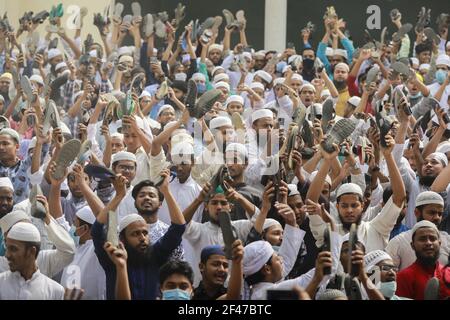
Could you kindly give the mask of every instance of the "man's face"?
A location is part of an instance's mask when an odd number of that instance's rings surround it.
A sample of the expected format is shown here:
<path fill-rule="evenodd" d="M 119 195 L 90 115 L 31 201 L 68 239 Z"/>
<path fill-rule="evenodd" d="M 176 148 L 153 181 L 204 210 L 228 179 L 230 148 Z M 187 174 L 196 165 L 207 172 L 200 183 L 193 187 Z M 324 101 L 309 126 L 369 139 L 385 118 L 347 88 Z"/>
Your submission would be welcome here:
<path fill-rule="evenodd" d="M 255 65 L 254 65 L 256 70 L 260 70 L 263 69 L 266 63 L 265 57 L 263 57 L 257 56 L 259 57 L 255 57 Z"/>
<path fill-rule="evenodd" d="M 218 65 L 220 61 L 221 57 L 221 51 L 218 49 L 211 49 L 213 50 L 209 50 L 208 57 L 213 63 L 214 65 Z"/>
<path fill-rule="evenodd" d="M 253 126 L 256 131 L 263 130 L 271 131 L 274 127 L 274 121 L 273 117 L 264 117 L 257 120 L 253 123 Z"/>
<path fill-rule="evenodd" d="M 215 130 L 215 137 L 218 144 L 227 143 L 231 142 L 234 140 L 235 136 L 235 132 L 232 126 L 226 125 L 224 126 L 219 127 Z"/>
<path fill-rule="evenodd" d="M 192 295 L 193 289 L 192 285 L 187 277 L 183 275 L 175 273 L 171 275 L 165 280 L 161 286 L 161 291 L 171 290 L 178 289 L 185 291 Z"/>
<path fill-rule="evenodd" d="M 242 114 L 244 110 L 243 105 L 237 102 L 231 102 L 233 103 L 229 103 L 227 107 L 227 111 L 230 116 L 235 112 L 237 112 L 242 115 Z"/>
<path fill-rule="evenodd" d="M 0 187 L 0 218 L 1 218 L 7 214 L 12 211 L 14 203 L 13 198 L 13 192 L 11 189 L 4 187 Z"/>
<path fill-rule="evenodd" d="M 416 254 L 418 260 L 430 265 L 436 263 L 439 257 L 440 248 L 441 242 L 437 233 L 434 229 L 427 227 L 417 229 L 412 240 L 412 247 Z"/>
<path fill-rule="evenodd" d="M 431 60 L 431 51 L 425 50 L 427 51 L 420 52 L 418 56 L 419 62 L 421 64 L 429 64 Z"/>
<path fill-rule="evenodd" d="M 223 93 L 220 96 L 219 101 L 222 103 L 224 103 L 228 97 L 229 96 L 229 92 L 227 88 L 219 87 L 218 89 Z"/>
<path fill-rule="evenodd" d="M 0 92 L 3 93 L 7 93 L 9 90 L 10 80 L 6 78 L 0 78 Z"/>
<path fill-rule="evenodd" d="M 68 182 L 68 186 L 71 193 L 74 197 L 79 198 L 83 197 L 83 194 L 80 188 L 79 184 L 76 183 L 74 174 L 72 173 L 70 173 L 67 178 Z M 89 178 L 87 174 L 83 173 L 82 172 L 84 180 L 89 183 Z"/>
<path fill-rule="evenodd" d="M 342 194 L 336 206 L 338 210 L 341 221 L 345 224 L 359 223 L 361 219 L 361 215 L 362 213 L 363 207 L 358 195 L 354 194 Z"/>
<path fill-rule="evenodd" d="M 424 176 L 434 177 L 438 176 L 441 171 L 442 171 L 444 167 L 441 161 L 432 156 L 427 156 L 424 161 L 424 162 L 422 166 L 422 172 Z"/>
<path fill-rule="evenodd" d="M 343 243 L 341 247 L 340 257 L 340 261 L 342 265 L 345 272 L 347 273 L 349 272 L 348 267 L 349 261 L 350 263 L 351 256 L 349 253 L 349 242 L 347 241 Z M 364 248 L 361 243 L 357 242 L 356 245 L 356 249 L 364 252 Z"/>
<path fill-rule="evenodd" d="M 218 223 L 218 213 L 222 211 L 230 212 L 231 210 L 230 205 L 224 194 L 218 193 L 220 194 L 215 194 L 208 202 L 207 206 L 207 210 L 209 214 L 210 218 L 212 222 Z"/>
<path fill-rule="evenodd" d="M 121 174 L 125 177 L 127 178 L 128 182 L 130 182 L 135 178 L 136 172 L 136 164 L 134 161 L 126 160 L 120 160 L 114 168 L 115 173 L 117 174 Z"/>
<path fill-rule="evenodd" d="M 314 60 L 315 58 L 315 54 L 313 50 L 304 50 L 302 55 L 303 59 L 310 59 Z"/>
<path fill-rule="evenodd" d="M 270 263 L 271 268 L 270 280 L 274 283 L 279 281 L 282 279 L 283 265 L 282 266 L 283 260 L 281 256 L 280 256 L 276 253 L 272 254 L 271 265 Z"/>
<path fill-rule="evenodd" d="M 283 231 L 282 227 L 278 225 L 274 225 L 264 230 L 264 239 L 269 242 L 272 246 L 280 246 L 282 242 L 283 236 Z"/>
<path fill-rule="evenodd" d="M 344 62 L 344 58 L 342 56 L 338 55 L 335 55 L 333 56 L 329 59 L 330 63 L 330 65 L 334 67 L 335 65 L 339 63 Z"/>
<path fill-rule="evenodd" d="M 19 145 L 17 143 L 11 136 L 3 134 L 4 135 L 0 135 L 0 161 L 3 161 L 12 160 L 16 158 L 16 153 L 18 149 Z"/>
<path fill-rule="evenodd" d="M 161 204 L 158 194 L 158 190 L 154 187 L 150 186 L 146 186 L 141 188 L 136 197 L 135 206 L 140 214 L 152 214 L 156 212 L 160 208 Z"/>
<path fill-rule="evenodd" d="M 113 137 L 111 140 L 112 154 L 114 154 L 118 152 L 122 151 L 126 148 L 125 147 L 123 140 L 117 137 Z"/>
<path fill-rule="evenodd" d="M 59 55 L 49 60 L 49 63 L 54 67 L 58 64 L 62 62 L 63 62 L 63 56 L 61 55 Z"/>
<path fill-rule="evenodd" d="M 418 213 L 418 220 L 425 220 L 429 221 L 433 223 L 437 226 L 439 226 L 442 220 L 443 212 L 444 214 L 444 209 L 442 205 L 438 204 L 428 204 L 423 206 L 423 207 L 420 212 L 417 208 L 416 211 L 417 215 Z"/>
<path fill-rule="evenodd" d="M 343 82 L 347 80 L 348 76 L 348 71 L 341 67 L 339 67 L 334 70 L 334 80 L 341 82 Z"/>
<path fill-rule="evenodd" d="M 173 88 L 173 90 L 177 99 L 179 99 L 181 102 L 184 95 L 184 92 L 180 90 L 177 88 Z"/>
<path fill-rule="evenodd" d="M 125 237 L 127 245 L 131 247 L 139 253 L 143 254 L 150 244 L 148 233 L 148 228 L 146 223 L 142 221 L 137 221 L 132 223 L 125 228 Z"/>
<path fill-rule="evenodd" d="M 315 95 L 313 90 L 309 88 L 304 88 L 300 93 L 300 98 L 302 102 L 305 106 L 306 107 L 311 106 L 314 101 L 314 95 Z"/>
<path fill-rule="evenodd" d="M 233 179 L 241 177 L 244 173 L 245 170 L 247 166 L 245 163 L 245 159 L 241 157 L 235 152 L 227 152 L 226 155 L 227 167 L 230 175 Z"/>
<path fill-rule="evenodd" d="M 134 153 L 140 146 L 141 148 L 141 143 L 137 135 L 134 131 L 128 129 L 124 129 L 126 130 L 123 130 L 124 140 L 125 145 L 127 146 L 127 150 Z"/>
<path fill-rule="evenodd" d="M 6 246 L 6 250 L 5 257 L 7 258 L 9 266 L 11 272 L 20 271 L 24 271 L 29 264 L 31 260 L 35 261 L 35 250 L 33 250 L 34 247 L 27 247 L 24 242 L 11 239 L 10 240 L 7 236 L 5 244 Z"/>
<path fill-rule="evenodd" d="M 398 269 L 395 265 L 393 261 L 391 259 L 387 259 L 379 262 L 377 265 L 380 269 L 380 281 L 383 282 L 387 282 L 396 281 L 396 275 L 398 271 Z"/>
<path fill-rule="evenodd" d="M 302 84 L 303 83 L 299 80 L 291 80 L 291 84 L 290 85 L 297 93 L 300 88 Z"/>
<path fill-rule="evenodd" d="M 202 275 L 204 281 L 210 285 L 219 286 L 223 286 L 228 274 L 228 270 L 229 266 L 228 261 L 225 256 L 214 254 L 207 259 L 206 264 L 200 263 L 200 271 Z"/>
<path fill-rule="evenodd" d="M 193 166 L 191 159 L 187 160 L 180 161 L 182 162 L 177 164 L 176 163 L 176 168 L 177 178 L 179 179 L 180 183 L 184 183 L 189 177 L 191 173 L 191 170 Z"/>
<path fill-rule="evenodd" d="M 176 120 L 175 119 L 175 114 L 174 110 L 170 109 L 167 109 L 163 111 L 158 118 L 158 122 L 162 124 L 163 125 L 167 124 L 168 122 Z"/>
<path fill-rule="evenodd" d="M 408 81 L 407 83 L 407 87 L 411 95 L 416 95 L 419 91 L 419 90 L 416 84 L 412 81 Z"/>
<path fill-rule="evenodd" d="M 287 203 L 291 208 L 294 211 L 296 219 L 297 224 L 300 225 L 302 224 L 305 218 L 306 213 L 304 209 L 304 204 L 300 195 L 294 195 L 296 196 L 291 196 L 287 198 L 288 203 Z"/>

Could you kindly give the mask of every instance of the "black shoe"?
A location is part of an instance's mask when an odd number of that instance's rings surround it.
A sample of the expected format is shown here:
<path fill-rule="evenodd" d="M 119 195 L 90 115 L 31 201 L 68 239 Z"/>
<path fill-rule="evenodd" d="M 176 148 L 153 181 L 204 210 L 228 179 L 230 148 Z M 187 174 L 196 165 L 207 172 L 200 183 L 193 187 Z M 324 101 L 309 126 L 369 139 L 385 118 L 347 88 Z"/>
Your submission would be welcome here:
<path fill-rule="evenodd" d="M 380 131 L 380 143 L 382 147 L 386 148 L 387 146 L 385 138 L 387 134 L 388 134 L 392 127 L 392 124 L 387 117 L 386 117 L 381 113 L 377 113 L 376 116 L 376 124 Z"/>
<path fill-rule="evenodd" d="M 439 294 L 440 286 L 439 279 L 435 277 L 433 277 L 429 279 L 426 285 L 424 292 L 424 300 L 439 300 Z"/>
<path fill-rule="evenodd" d="M 57 48 L 58 46 L 58 38 L 55 38 L 53 39 L 49 42 L 48 47 L 49 51 L 51 49 Z"/>
<path fill-rule="evenodd" d="M 311 148 L 314 146 L 314 138 L 313 133 L 308 121 L 305 119 L 304 118 L 302 129 L 302 137 L 305 144 L 307 146 Z"/>
<path fill-rule="evenodd" d="M 213 106 L 219 99 L 222 93 L 222 91 L 217 89 L 211 89 L 213 90 L 206 91 L 198 100 L 195 106 L 195 116 L 198 120 L 199 119 L 205 115 L 208 111 L 210 111 Z"/>
<path fill-rule="evenodd" d="M 322 120 L 321 118 L 323 133 L 326 134 L 330 128 L 329 127 L 329 121 L 330 121 L 334 118 L 335 114 L 334 104 L 332 100 L 328 99 L 323 102 L 322 109 Z"/>
<path fill-rule="evenodd" d="M 45 10 L 38 13 L 32 17 L 32 22 L 36 24 L 37 23 L 42 24 L 49 16 L 51 14 L 47 11 Z"/>
<path fill-rule="evenodd" d="M 195 105 L 197 97 L 197 86 L 195 81 L 191 79 L 190 79 L 187 84 L 187 93 L 185 97 L 184 103 L 185 105 L 188 109 L 191 116 L 194 116 Z"/>
<path fill-rule="evenodd" d="M 344 285 L 346 294 L 350 301 L 351 300 L 362 300 L 362 296 L 360 284 L 356 278 L 353 278 L 348 275 L 347 275 L 344 281 Z"/>
<path fill-rule="evenodd" d="M 400 42 L 405 35 L 412 30 L 413 26 L 411 25 L 413 24 L 407 23 L 403 25 L 402 25 L 397 32 L 393 35 L 392 40 L 395 42 Z"/>
<path fill-rule="evenodd" d="M 45 207 L 42 202 L 38 201 L 36 198 L 37 195 L 43 195 L 43 193 L 39 185 L 33 185 L 30 192 L 29 199 L 31 206 L 31 215 L 36 218 L 40 219 L 44 219 L 46 217 L 47 213 Z"/>

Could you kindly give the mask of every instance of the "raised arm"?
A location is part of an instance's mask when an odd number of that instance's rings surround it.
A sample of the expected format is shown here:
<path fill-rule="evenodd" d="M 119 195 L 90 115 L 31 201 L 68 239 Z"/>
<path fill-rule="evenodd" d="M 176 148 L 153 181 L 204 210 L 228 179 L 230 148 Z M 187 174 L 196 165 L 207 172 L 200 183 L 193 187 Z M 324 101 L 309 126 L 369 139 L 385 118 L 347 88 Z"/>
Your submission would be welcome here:
<path fill-rule="evenodd" d="M 161 172 L 161 176 L 164 180 L 163 181 L 159 188 L 162 193 L 167 204 L 170 217 L 172 224 L 182 225 L 186 223 L 185 217 L 183 215 L 174 197 L 169 188 L 170 169 L 166 169 Z"/>
<path fill-rule="evenodd" d="M 392 154 L 392 151 L 395 145 L 395 142 L 392 136 L 388 135 L 386 137 L 387 148 L 382 148 L 382 150 L 387 166 L 390 178 L 390 184 L 393 192 L 392 199 L 393 197 L 393 202 L 397 207 L 402 208 L 406 197 L 405 185 L 404 184 L 399 170 Z"/>

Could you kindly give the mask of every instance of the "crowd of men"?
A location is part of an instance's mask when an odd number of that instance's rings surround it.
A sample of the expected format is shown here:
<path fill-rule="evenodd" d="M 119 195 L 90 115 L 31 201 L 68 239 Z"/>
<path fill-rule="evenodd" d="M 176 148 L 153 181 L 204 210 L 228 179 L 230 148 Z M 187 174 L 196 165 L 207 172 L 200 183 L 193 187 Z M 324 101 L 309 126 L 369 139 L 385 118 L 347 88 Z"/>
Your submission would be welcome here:
<path fill-rule="evenodd" d="M 68 30 L 63 23 L 64 9 L 61 4 L 38 13 L 26 12 L 18 22 L 9 20 L 6 13 L 0 21 L 0 299 L 71 299 L 256 300 L 292 298 L 319 300 L 353 300 L 448 299 L 450 295 L 450 197 L 450 43 L 448 39 L 449 15 L 422 8 L 416 21 L 404 22 L 398 9 L 391 10 L 392 36 L 383 30 L 381 39 L 374 39 L 366 30 L 365 43 L 354 43 L 346 31 L 364 28 L 347 24 L 332 7 L 327 7 L 323 22 L 326 34 L 314 47 L 310 42 L 314 27 L 311 21 L 301 32 L 302 49 L 255 51 L 247 38 L 245 13 L 223 10 L 223 15 L 190 22 L 184 21 L 186 7 L 178 4 L 173 13 L 144 14 L 138 3 L 131 3 L 132 15 L 123 15 L 124 4 L 118 3 L 97 14 L 82 8 L 75 20 L 76 30 Z M 93 15 L 102 42 L 94 42 L 91 34 L 81 40 L 81 28 Z M 127 38 L 135 42 L 133 46 L 122 45 Z"/>

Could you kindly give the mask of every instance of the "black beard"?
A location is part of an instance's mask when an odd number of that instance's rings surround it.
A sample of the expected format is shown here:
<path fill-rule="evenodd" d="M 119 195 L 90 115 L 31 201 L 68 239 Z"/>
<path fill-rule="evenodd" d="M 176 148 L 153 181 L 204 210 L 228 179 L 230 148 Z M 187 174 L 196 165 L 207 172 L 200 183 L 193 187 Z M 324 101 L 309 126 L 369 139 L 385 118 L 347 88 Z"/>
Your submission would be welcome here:
<path fill-rule="evenodd" d="M 133 247 L 131 247 L 128 243 L 124 243 L 128 256 L 128 264 L 131 265 L 135 266 L 143 264 L 144 261 L 143 256 L 144 256 L 143 253 L 137 250 Z"/>
<path fill-rule="evenodd" d="M 142 216 L 149 216 L 153 215 L 157 213 L 159 208 L 152 210 L 146 210 L 137 208 L 138 214 L 140 214 Z"/>
<path fill-rule="evenodd" d="M 436 176 L 421 176 L 419 179 L 420 184 L 421 184 L 427 187 L 431 187 L 436 178 Z"/>
<path fill-rule="evenodd" d="M 435 265 L 438 260 L 439 256 L 439 252 L 437 252 L 434 257 L 427 257 L 419 256 L 416 252 L 417 262 L 423 266 L 427 267 L 431 267 L 435 266 Z"/>
<path fill-rule="evenodd" d="M 352 223 L 348 223 L 344 222 L 340 216 L 339 214 L 339 218 L 343 226 L 344 230 L 349 231 L 351 227 Z M 362 218 L 362 213 L 359 218 L 356 222 L 356 224 L 358 227 L 361 222 Z"/>
<path fill-rule="evenodd" d="M 347 85 L 347 83 L 344 79 L 344 81 L 333 80 L 333 82 L 335 86 L 338 91 L 345 89 Z"/>

